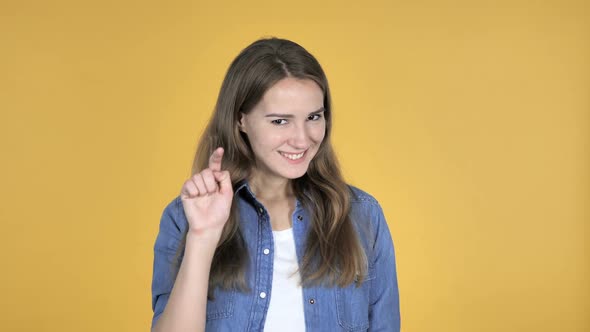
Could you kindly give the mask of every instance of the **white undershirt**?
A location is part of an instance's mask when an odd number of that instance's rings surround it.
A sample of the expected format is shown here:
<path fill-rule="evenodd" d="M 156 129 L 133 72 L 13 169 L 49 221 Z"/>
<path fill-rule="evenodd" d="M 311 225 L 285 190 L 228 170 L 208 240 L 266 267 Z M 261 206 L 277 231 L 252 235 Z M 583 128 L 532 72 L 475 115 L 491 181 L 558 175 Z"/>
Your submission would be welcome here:
<path fill-rule="evenodd" d="M 274 243 L 273 277 L 272 282 L 272 291 L 268 310 L 264 328 L 264 332 L 298 332 L 305 331 L 305 323 L 303 307 L 303 299 L 302 290 L 300 286 L 300 276 L 298 270 L 298 264 L 293 233 L 292 227 L 288 229 L 280 231 L 273 231 Z"/>

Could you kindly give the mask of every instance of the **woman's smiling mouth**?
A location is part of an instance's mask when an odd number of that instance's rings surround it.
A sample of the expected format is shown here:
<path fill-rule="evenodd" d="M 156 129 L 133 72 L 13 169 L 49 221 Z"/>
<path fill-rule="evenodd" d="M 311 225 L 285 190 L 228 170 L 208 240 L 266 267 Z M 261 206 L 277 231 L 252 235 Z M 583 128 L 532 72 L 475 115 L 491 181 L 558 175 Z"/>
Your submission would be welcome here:
<path fill-rule="evenodd" d="M 293 153 L 279 152 L 282 156 L 290 160 L 295 161 L 300 160 L 305 154 L 305 153 L 307 150 L 300 153 L 294 154 Z"/>

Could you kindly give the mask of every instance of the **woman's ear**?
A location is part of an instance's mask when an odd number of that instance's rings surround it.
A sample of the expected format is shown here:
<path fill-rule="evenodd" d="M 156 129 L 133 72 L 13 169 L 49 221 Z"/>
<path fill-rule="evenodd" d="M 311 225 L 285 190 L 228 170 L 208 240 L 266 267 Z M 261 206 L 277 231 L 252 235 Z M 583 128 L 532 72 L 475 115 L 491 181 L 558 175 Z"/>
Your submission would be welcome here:
<path fill-rule="evenodd" d="M 244 124 L 245 118 L 245 114 L 243 112 L 239 112 L 239 116 L 238 127 L 240 131 L 246 133 Z"/>

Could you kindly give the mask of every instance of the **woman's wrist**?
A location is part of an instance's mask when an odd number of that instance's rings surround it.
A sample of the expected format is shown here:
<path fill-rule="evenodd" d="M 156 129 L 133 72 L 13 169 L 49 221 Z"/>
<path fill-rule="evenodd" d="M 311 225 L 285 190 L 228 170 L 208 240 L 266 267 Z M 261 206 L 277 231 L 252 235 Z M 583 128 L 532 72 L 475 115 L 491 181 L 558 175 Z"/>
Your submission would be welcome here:
<path fill-rule="evenodd" d="M 187 242 L 197 242 L 203 244 L 209 244 L 215 246 L 217 246 L 223 230 L 223 228 L 215 229 L 216 228 L 210 229 L 188 229 L 187 236 Z"/>

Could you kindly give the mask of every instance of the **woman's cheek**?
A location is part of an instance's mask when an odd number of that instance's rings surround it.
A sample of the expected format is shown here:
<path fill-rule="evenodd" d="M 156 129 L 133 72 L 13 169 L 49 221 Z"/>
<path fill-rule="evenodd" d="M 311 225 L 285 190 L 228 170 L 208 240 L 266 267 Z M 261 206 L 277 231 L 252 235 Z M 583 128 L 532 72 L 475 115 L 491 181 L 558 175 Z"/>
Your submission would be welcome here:
<path fill-rule="evenodd" d="M 324 140 L 326 130 L 325 125 L 319 126 L 315 132 L 314 139 L 315 140 L 317 144 L 319 144 Z"/>

